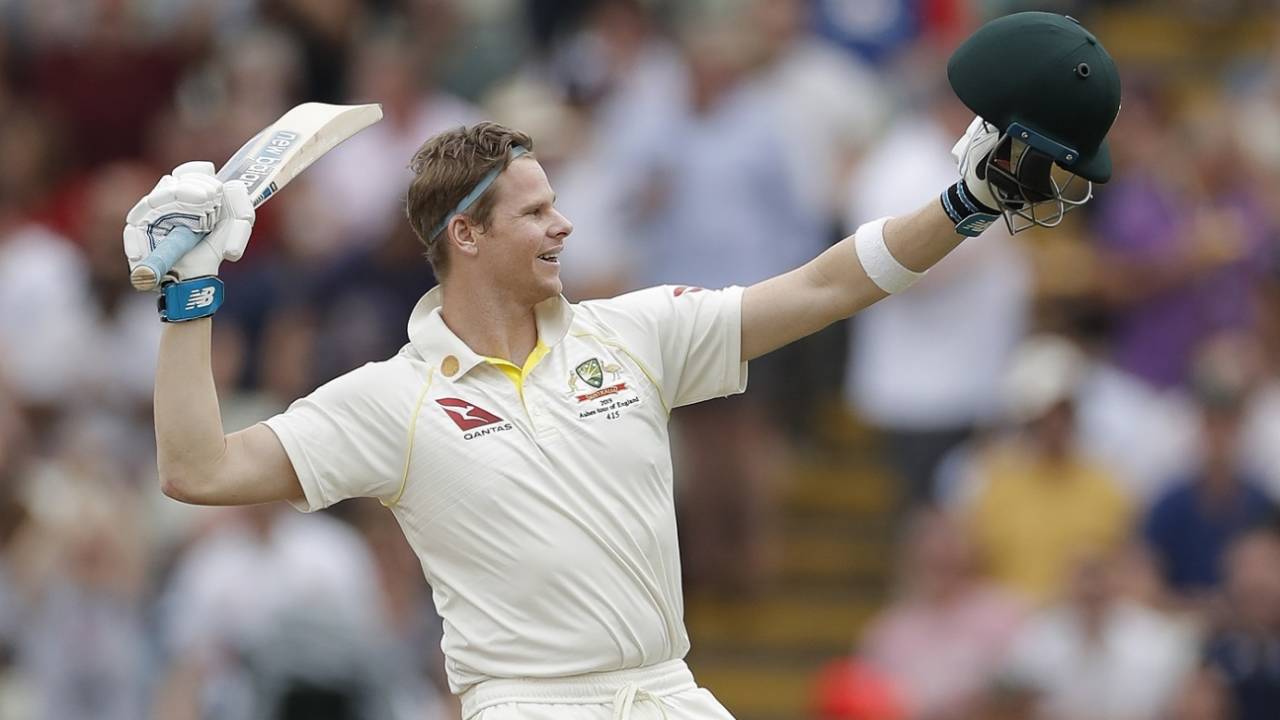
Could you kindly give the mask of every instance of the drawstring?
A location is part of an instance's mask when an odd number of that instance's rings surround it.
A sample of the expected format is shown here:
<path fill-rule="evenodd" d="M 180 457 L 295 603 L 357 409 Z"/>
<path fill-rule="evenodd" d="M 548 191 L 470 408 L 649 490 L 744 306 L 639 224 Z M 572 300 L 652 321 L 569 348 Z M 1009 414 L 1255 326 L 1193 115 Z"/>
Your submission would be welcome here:
<path fill-rule="evenodd" d="M 662 720 L 668 720 L 664 705 L 658 696 L 645 689 L 641 688 L 634 683 L 629 683 L 618 690 L 614 697 L 613 704 L 613 720 L 629 720 L 633 706 L 638 702 L 646 700 L 657 706 Z"/>

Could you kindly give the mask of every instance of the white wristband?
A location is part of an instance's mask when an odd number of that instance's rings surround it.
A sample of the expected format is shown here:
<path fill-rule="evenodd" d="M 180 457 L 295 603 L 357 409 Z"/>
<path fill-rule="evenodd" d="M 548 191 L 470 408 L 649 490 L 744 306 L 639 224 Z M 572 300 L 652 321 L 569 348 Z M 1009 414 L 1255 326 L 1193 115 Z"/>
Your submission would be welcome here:
<path fill-rule="evenodd" d="M 897 261 L 892 255 L 886 245 L 883 234 L 883 228 L 889 218 L 885 217 L 865 223 L 858 228 L 854 237 L 855 250 L 859 260 L 868 277 L 880 288 L 887 293 L 892 294 L 907 290 L 925 273 L 910 270 Z"/>

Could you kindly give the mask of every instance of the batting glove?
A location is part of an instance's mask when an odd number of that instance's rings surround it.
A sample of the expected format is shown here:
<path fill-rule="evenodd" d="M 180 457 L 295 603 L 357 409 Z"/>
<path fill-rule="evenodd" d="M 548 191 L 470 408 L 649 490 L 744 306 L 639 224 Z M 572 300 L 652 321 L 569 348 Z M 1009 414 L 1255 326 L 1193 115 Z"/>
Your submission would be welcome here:
<path fill-rule="evenodd" d="M 181 226 L 207 235 L 172 267 L 169 274 L 173 279 L 182 280 L 217 275 L 221 261 L 238 261 L 246 248 L 255 218 L 255 211 L 243 182 L 236 181 L 222 182 L 215 177 L 212 162 L 197 161 L 180 164 L 172 173 L 161 178 L 158 184 L 129 211 L 123 234 L 124 249 L 131 271 L 175 228 Z"/>
<path fill-rule="evenodd" d="M 986 122 L 980 117 L 975 117 L 965 132 L 953 147 L 951 152 L 957 163 L 958 169 L 967 190 L 972 194 L 973 198 L 988 208 L 995 210 L 1001 207 L 991 190 L 986 174 L 986 162 L 988 157 L 995 148 L 1002 134 L 995 126 Z"/>

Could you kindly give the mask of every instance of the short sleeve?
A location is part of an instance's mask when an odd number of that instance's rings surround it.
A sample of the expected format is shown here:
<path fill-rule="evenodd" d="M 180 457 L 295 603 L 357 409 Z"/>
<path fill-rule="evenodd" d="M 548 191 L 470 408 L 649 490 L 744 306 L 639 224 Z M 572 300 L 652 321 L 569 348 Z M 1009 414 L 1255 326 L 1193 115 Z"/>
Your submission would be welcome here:
<path fill-rule="evenodd" d="M 647 363 L 666 405 L 672 408 L 745 391 L 747 381 L 747 363 L 741 360 L 741 306 L 743 289 L 737 286 L 716 290 L 679 286 L 661 286 L 630 293 L 614 298 L 583 303 L 581 307 L 606 327 L 626 349 Z"/>
<path fill-rule="evenodd" d="M 412 401 L 404 398 L 416 396 L 415 376 L 393 360 L 368 364 L 330 381 L 307 396 L 294 402 L 286 411 L 265 421 L 281 442 L 294 468 L 304 492 L 304 500 L 290 503 L 303 512 L 316 511 L 352 497 L 376 497 L 386 502 L 398 494 L 402 479 Z"/>

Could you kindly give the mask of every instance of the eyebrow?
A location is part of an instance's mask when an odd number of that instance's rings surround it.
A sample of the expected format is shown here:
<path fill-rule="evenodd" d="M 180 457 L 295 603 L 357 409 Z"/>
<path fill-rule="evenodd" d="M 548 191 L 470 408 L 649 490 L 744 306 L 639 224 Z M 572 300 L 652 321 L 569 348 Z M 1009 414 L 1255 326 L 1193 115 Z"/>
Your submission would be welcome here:
<path fill-rule="evenodd" d="M 520 210 L 521 214 L 526 213 L 548 204 L 542 200 L 530 203 L 524 206 Z M 558 196 L 553 192 L 550 203 L 553 206 L 556 202 Z"/>

